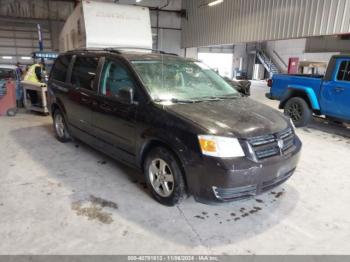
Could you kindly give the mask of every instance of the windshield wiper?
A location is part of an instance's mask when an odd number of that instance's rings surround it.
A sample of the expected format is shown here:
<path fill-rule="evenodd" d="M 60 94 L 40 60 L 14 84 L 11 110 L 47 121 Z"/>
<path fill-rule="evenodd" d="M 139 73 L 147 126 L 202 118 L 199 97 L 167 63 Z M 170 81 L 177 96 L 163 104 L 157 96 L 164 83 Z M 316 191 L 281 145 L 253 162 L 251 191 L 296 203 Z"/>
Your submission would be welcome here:
<path fill-rule="evenodd" d="M 235 95 L 221 96 L 217 98 L 224 99 L 234 99 L 243 97 L 239 94 L 233 94 Z"/>
<path fill-rule="evenodd" d="M 215 101 L 213 102 L 221 101 L 225 98 L 217 96 L 216 96 L 204 96 L 206 97 L 201 97 L 193 99 L 198 103 L 201 102 L 211 102 Z"/>
<path fill-rule="evenodd" d="M 220 101 L 230 99 L 234 99 L 239 98 L 242 96 L 234 94 L 236 95 L 222 96 L 209 96 L 198 98 L 194 98 L 195 102 L 205 102 Z"/>
<path fill-rule="evenodd" d="M 221 101 L 227 99 L 235 99 L 240 97 L 240 95 L 232 95 L 228 96 L 210 96 L 197 98 L 189 99 L 179 99 L 175 98 L 169 99 L 162 99 L 158 98 L 154 99 L 154 102 L 159 103 L 166 102 L 170 102 L 175 104 L 180 103 L 184 103 L 188 104 L 195 103 L 208 102 L 217 101 Z"/>
<path fill-rule="evenodd" d="M 169 99 L 161 99 L 157 98 L 159 99 L 154 99 L 154 102 L 159 103 L 166 102 L 170 102 L 175 104 L 180 103 L 193 103 L 197 102 L 193 100 L 177 99 L 175 98 Z"/>
<path fill-rule="evenodd" d="M 209 101 L 207 102 L 214 101 L 221 101 L 222 99 L 221 97 L 213 96 L 209 96 L 205 97 L 195 98 L 193 99 L 197 102 L 202 102 Z"/>

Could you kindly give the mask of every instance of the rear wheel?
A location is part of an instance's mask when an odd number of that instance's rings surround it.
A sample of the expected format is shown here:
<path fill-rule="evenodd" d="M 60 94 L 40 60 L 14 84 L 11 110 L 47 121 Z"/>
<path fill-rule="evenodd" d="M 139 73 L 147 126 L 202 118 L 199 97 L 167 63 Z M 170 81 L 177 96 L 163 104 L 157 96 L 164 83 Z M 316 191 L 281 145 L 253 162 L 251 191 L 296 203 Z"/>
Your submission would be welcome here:
<path fill-rule="evenodd" d="M 182 172 L 179 164 L 176 158 L 170 151 L 163 147 L 157 147 L 148 154 L 144 163 L 144 171 L 147 184 L 154 198 L 159 202 L 164 205 L 169 206 L 174 206 L 182 200 L 185 193 L 185 185 Z"/>
<path fill-rule="evenodd" d="M 17 109 L 16 108 L 12 108 L 8 110 L 7 111 L 7 116 L 12 117 L 16 116 L 17 112 Z"/>
<path fill-rule="evenodd" d="M 288 100 L 288 101 L 285 106 L 284 110 L 284 114 L 290 117 L 293 121 L 296 127 L 302 127 L 307 126 L 307 124 L 311 121 L 312 115 L 312 111 L 309 106 L 305 100 L 299 97 L 295 97 Z"/>
<path fill-rule="evenodd" d="M 71 140 L 65 120 L 63 116 L 63 115 L 59 109 L 56 109 L 54 113 L 54 128 L 56 136 L 56 137 L 59 141 L 63 143 L 67 142 Z"/>

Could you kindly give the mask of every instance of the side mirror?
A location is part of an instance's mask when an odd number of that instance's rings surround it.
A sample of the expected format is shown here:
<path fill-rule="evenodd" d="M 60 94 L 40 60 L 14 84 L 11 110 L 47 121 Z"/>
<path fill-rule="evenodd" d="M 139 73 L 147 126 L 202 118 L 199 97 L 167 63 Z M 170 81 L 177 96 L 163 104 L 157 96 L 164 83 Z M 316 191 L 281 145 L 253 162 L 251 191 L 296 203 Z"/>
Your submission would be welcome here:
<path fill-rule="evenodd" d="M 238 83 L 236 87 L 235 85 L 235 89 L 239 92 L 244 96 L 249 97 L 251 94 L 250 90 L 251 88 L 251 82 L 249 81 L 241 81 L 239 82 Z"/>
<path fill-rule="evenodd" d="M 129 87 L 127 87 L 119 90 L 117 98 L 123 103 L 128 104 L 133 104 L 134 102 L 134 93 L 133 88 Z"/>
<path fill-rule="evenodd" d="M 251 86 L 251 82 L 249 81 L 235 81 L 230 79 L 226 77 L 225 76 L 225 81 L 229 84 L 237 91 L 244 96 L 249 97 L 251 95 L 250 90 Z"/>

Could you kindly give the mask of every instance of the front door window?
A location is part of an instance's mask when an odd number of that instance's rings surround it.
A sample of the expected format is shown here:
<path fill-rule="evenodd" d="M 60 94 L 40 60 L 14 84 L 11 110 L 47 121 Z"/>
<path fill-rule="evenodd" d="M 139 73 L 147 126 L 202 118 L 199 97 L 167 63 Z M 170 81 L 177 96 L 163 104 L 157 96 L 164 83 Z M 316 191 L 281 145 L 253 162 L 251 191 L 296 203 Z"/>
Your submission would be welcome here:
<path fill-rule="evenodd" d="M 132 80 L 132 76 L 125 66 L 118 62 L 112 61 L 107 60 L 104 66 L 101 79 L 101 85 L 100 89 L 102 95 L 109 97 L 118 97 L 120 90 L 125 89 L 134 89 L 134 84 Z"/>

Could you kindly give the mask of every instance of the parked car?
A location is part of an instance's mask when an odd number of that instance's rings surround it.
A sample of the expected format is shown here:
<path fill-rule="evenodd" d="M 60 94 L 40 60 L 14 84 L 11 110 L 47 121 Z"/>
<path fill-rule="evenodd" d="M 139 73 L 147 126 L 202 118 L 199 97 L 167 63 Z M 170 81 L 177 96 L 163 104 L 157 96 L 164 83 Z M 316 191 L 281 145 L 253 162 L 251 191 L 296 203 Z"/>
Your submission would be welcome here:
<path fill-rule="evenodd" d="M 323 115 L 332 120 L 343 122 L 350 122 L 350 55 L 342 55 L 338 56 L 332 56 L 325 76 L 319 75 L 274 75 L 272 79 L 269 83 L 271 90 L 267 95 L 268 98 L 280 101 L 279 109 L 284 109 L 285 114 L 291 118 L 297 127 L 302 127 L 307 125 L 312 118 L 313 114 L 320 116 Z"/>
<path fill-rule="evenodd" d="M 197 201 L 208 203 L 213 202 L 223 202 L 248 198 L 269 190 L 281 184 L 291 177 L 297 166 L 301 148 L 301 142 L 295 133 L 291 120 L 276 110 L 242 96 L 221 77 L 198 61 L 162 53 L 147 53 L 118 50 L 108 51 L 74 51 L 63 54 L 57 59 L 51 72 L 49 83 L 50 109 L 52 113 L 55 133 L 59 141 L 67 143 L 73 136 L 116 159 L 143 171 L 147 184 L 156 200 L 163 204 L 171 206 L 176 204 L 188 193 L 193 195 Z"/>

